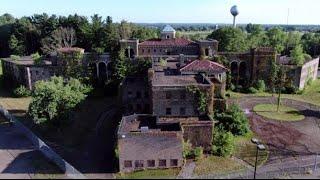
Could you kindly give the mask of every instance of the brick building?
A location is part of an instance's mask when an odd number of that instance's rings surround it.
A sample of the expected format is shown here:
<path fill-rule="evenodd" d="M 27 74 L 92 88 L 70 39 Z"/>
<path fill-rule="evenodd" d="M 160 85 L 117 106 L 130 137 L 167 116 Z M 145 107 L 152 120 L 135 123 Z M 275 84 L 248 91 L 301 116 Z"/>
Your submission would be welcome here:
<path fill-rule="evenodd" d="M 165 158 L 157 152 L 164 149 L 172 154 L 179 154 L 181 158 L 182 150 L 170 145 L 170 140 L 168 140 L 168 144 L 164 143 L 163 131 L 155 137 L 149 134 L 154 132 L 152 126 L 173 125 L 180 127 L 171 129 L 170 134 L 175 137 L 181 137 L 180 141 L 189 141 L 195 147 L 203 147 L 205 151 L 210 151 L 212 142 L 212 131 L 215 121 L 207 115 L 213 112 L 216 108 L 221 107 L 221 101 L 223 102 L 224 91 L 227 69 L 220 64 L 207 60 L 202 60 L 186 61 L 184 54 L 176 58 L 171 57 L 166 59 L 165 63 L 157 61 L 153 61 L 153 66 L 149 69 L 147 77 L 127 77 L 122 83 L 122 92 L 123 108 L 128 116 L 124 116 L 120 125 L 118 133 L 119 161 L 121 171 L 130 171 L 139 169 L 140 165 L 138 167 L 129 165 L 134 161 L 147 163 L 148 159 L 158 160 Z M 138 118 L 146 115 L 138 115 L 143 112 L 146 113 L 148 109 L 149 116 L 155 119 L 149 121 L 149 125 L 145 123 L 144 127 L 136 128 L 135 132 L 140 136 L 132 138 L 131 133 L 129 139 L 123 130 L 131 121 L 126 120 L 133 117 Z M 200 111 L 197 96 L 188 90 L 188 87 L 197 87 L 202 92 L 206 94 L 206 107 L 205 112 Z M 143 154 L 137 155 L 139 147 L 146 147 Z M 137 150 L 137 152 L 131 152 L 132 149 Z M 178 163 L 178 168 L 183 164 Z M 144 164 L 144 169 L 149 167 Z M 147 107 L 144 110 L 140 107 Z M 152 146 L 157 146 L 155 150 Z M 125 134 L 125 138 L 121 137 Z M 157 147 L 161 143 L 161 147 Z M 167 168 L 172 166 L 166 166 Z"/>
<path fill-rule="evenodd" d="M 167 25 L 162 31 L 159 39 L 151 39 L 141 42 L 137 39 L 126 39 L 120 40 L 120 44 L 122 49 L 124 49 L 127 56 L 132 58 L 143 57 L 168 57 L 168 56 L 184 54 L 184 55 L 189 56 L 189 55 L 198 57 L 202 54 L 208 56 L 212 56 L 217 53 L 218 47 L 218 41 L 214 40 L 207 40 L 191 41 L 187 39 L 179 38 L 175 38 L 176 31 L 172 27 Z"/>

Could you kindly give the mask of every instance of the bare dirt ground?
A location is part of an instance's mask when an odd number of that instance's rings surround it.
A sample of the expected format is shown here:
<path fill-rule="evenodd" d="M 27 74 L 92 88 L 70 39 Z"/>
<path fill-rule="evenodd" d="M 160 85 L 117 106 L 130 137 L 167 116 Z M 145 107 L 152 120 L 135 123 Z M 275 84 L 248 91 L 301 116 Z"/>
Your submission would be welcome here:
<path fill-rule="evenodd" d="M 309 110 L 305 104 L 305 103 L 296 101 L 292 107 L 297 109 L 305 116 L 305 120 L 294 122 L 282 122 L 274 120 L 262 118 L 262 117 L 255 114 L 252 110 L 255 105 L 259 104 L 270 103 L 270 97 L 268 98 L 249 98 L 243 99 L 238 101 L 241 107 L 245 110 L 249 110 L 250 113 L 248 114 L 250 121 L 251 128 L 256 135 L 266 144 L 267 144 L 270 151 L 269 159 L 267 164 L 274 163 L 278 162 L 279 160 L 290 159 L 306 158 L 307 156 L 311 156 L 317 153 L 320 153 L 320 113 Z"/>

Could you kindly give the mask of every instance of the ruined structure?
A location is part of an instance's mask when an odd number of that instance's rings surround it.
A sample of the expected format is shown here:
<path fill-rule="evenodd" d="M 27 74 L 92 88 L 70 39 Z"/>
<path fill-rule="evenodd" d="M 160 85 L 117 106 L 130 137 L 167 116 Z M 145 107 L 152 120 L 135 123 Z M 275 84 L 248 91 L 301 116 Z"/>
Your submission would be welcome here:
<path fill-rule="evenodd" d="M 19 85 L 23 85 L 31 90 L 34 86 L 35 82 L 42 80 L 47 80 L 54 76 L 62 76 L 65 68 L 69 63 L 62 59 L 70 59 L 76 52 L 81 55 L 81 59 L 79 62 L 84 68 L 87 72 L 91 72 L 95 78 L 99 78 L 106 79 L 111 75 L 110 66 L 110 54 L 105 54 L 97 55 L 90 53 L 84 53 L 84 49 L 78 48 L 62 48 L 56 51 L 58 52 L 52 54 L 49 58 L 43 58 L 41 63 L 37 63 L 29 56 L 20 57 L 17 61 L 10 58 L 6 58 L 2 59 L 2 66 L 4 77 L 5 84 L 15 87 Z"/>
<path fill-rule="evenodd" d="M 175 145 L 182 144 L 183 141 L 189 141 L 195 147 L 203 147 L 205 151 L 210 151 L 212 142 L 212 132 L 215 121 L 208 116 L 216 109 L 224 107 L 224 91 L 227 68 L 217 63 L 207 60 L 201 60 L 187 61 L 182 54 L 178 58 L 168 57 L 164 62 L 154 61 L 152 68 L 149 69 L 147 77 L 127 77 L 121 85 L 122 92 L 123 108 L 125 112 L 128 116 L 124 116 L 120 125 L 118 133 L 119 162 L 121 171 L 130 171 L 140 169 L 140 165 L 125 166 L 127 163 L 137 161 L 146 163 L 149 159 L 154 160 L 165 159 L 157 153 L 163 150 L 182 155 L 182 149 L 178 149 L 169 142 L 173 139 L 166 138 L 169 144 L 164 143 L 164 135 L 170 133 L 165 130 L 160 128 L 166 125 L 173 125 L 180 128 L 174 128 L 170 129 L 171 138 L 181 137 L 180 142 Z M 140 112 L 149 113 L 152 118 L 147 120 L 150 124 L 141 125 L 135 130 L 136 136 L 132 137 L 134 131 L 124 132 L 125 127 L 132 122 L 127 120 L 132 118 L 136 120 L 145 115 L 139 115 Z M 130 152 L 129 148 L 134 149 L 141 147 L 147 147 L 148 156 L 135 154 L 134 152 Z M 203 109 L 199 103 L 200 99 L 199 94 L 203 93 L 205 102 Z M 154 136 L 154 127 L 158 127 L 157 133 L 161 132 L 161 135 Z M 150 168 L 146 164 L 143 168 Z M 183 164 L 178 163 L 178 168 Z M 149 107 L 142 110 L 141 107 Z M 162 147 L 157 146 L 162 143 Z M 154 150 L 154 146 L 159 147 Z M 130 134 L 129 138 L 125 135 Z"/>

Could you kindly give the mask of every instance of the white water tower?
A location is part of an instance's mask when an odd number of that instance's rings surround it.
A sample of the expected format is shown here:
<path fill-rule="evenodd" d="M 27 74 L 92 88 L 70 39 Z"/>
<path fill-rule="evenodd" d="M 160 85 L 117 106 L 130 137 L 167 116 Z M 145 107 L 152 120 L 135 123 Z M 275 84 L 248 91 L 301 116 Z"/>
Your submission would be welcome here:
<path fill-rule="evenodd" d="M 236 16 L 239 15 L 239 11 L 236 5 L 235 5 L 233 6 L 232 6 L 230 11 L 233 17 L 234 17 L 233 20 L 233 26 L 235 29 L 236 25 Z"/>

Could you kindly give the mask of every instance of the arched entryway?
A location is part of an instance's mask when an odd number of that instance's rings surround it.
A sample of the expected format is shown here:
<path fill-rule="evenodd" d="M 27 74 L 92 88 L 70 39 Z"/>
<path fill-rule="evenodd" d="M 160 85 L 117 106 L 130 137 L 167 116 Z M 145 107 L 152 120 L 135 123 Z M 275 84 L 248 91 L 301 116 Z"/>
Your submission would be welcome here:
<path fill-rule="evenodd" d="M 238 69 L 239 70 L 238 66 L 238 62 L 236 61 L 232 61 L 230 66 L 231 68 L 231 72 L 232 82 L 235 86 L 237 84 L 238 78 L 238 71 L 239 73 Z"/>
<path fill-rule="evenodd" d="M 104 62 L 99 62 L 98 65 L 98 73 L 99 79 L 107 79 L 107 64 Z"/>
<path fill-rule="evenodd" d="M 97 67 L 96 63 L 89 63 L 88 66 L 88 72 L 91 74 L 89 75 L 95 78 L 99 77 L 98 76 Z"/>
<path fill-rule="evenodd" d="M 239 68 L 239 85 L 245 85 L 247 80 L 247 66 L 246 62 L 242 61 L 241 63 L 240 61 Z"/>

